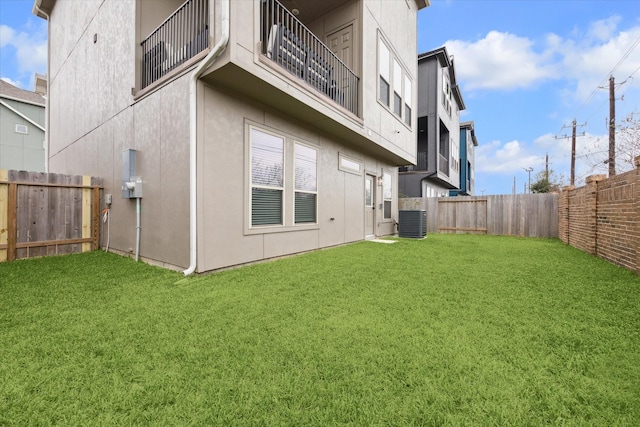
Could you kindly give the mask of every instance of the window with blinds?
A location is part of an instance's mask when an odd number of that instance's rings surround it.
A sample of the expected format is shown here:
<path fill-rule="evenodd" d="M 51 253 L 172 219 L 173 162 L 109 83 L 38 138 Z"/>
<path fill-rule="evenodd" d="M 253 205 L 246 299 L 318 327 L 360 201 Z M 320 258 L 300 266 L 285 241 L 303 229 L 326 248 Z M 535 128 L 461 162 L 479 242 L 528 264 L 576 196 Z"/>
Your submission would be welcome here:
<path fill-rule="evenodd" d="M 253 128 L 251 128 L 251 226 L 274 225 L 283 225 L 284 161 L 284 138 Z"/>
<path fill-rule="evenodd" d="M 313 223 L 317 222 L 317 150 L 301 144 L 295 143 L 295 197 L 294 216 L 296 224 L 305 223 Z"/>

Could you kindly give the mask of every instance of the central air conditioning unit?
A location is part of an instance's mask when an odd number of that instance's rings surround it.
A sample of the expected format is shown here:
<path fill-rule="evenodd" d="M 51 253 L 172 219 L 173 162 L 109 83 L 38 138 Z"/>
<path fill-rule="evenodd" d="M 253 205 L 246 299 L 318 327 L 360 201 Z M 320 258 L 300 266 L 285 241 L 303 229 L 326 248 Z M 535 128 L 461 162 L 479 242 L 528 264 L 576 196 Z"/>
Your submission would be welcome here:
<path fill-rule="evenodd" d="M 398 227 L 399 237 L 414 238 L 425 238 L 427 231 L 427 218 L 425 210 L 399 210 L 399 222 Z"/>

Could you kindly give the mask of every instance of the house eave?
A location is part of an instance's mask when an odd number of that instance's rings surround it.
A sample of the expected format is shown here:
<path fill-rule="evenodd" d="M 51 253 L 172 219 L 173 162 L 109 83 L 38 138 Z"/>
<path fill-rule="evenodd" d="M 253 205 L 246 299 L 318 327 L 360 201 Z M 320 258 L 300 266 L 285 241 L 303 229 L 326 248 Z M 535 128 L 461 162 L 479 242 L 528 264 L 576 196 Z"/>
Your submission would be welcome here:
<path fill-rule="evenodd" d="M 46 20 L 55 6 L 56 0 L 35 0 L 32 9 L 32 14 Z"/>

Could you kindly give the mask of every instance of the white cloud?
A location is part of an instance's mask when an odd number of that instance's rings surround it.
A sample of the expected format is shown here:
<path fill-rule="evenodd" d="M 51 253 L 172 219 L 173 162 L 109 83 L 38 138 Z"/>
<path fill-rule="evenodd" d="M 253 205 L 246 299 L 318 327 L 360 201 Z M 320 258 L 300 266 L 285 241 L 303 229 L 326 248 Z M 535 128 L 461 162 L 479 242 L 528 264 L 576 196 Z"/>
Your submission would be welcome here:
<path fill-rule="evenodd" d="M 537 168 L 545 162 L 537 155 L 532 153 L 526 145 L 516 140 L 505 143 L 498 141 L 493 141 L 488 144 L 480 145 L 477 150 L 475 162 L 478 172 L 485 173 L 520 173 L 522 168 L 529 167 Z"/>
<path fill-rule="evenodd" d="M 10 27 L 6 25 L 0 25 L 0 47 L 4 47 L 13 39 L 15 31 Z"/>
<path fill-rule="evenodd" d="M 445 44 L 450 54 L 454 55 L 457 76 L 464 84 L 465 90 L 482 89 L 501 89 L 526 88 L 539 81 L 556 77 L 555 65 L 550 62 L 550 57 L 547 52 L 537 53 L 534 49 L 534 44 L 531 40 L 508 33 L 491 31 L 483 39 L 473 42 L 457 40 L 447 41 Z"/>
<path fill-rule="evenodd" d="M 552 33 L 545 35 L 539 44 L 528 38 L 508 33 L 491 31 L 482 38 L 475 41 L 451 40 L 445 43 L 449 53 L 454 56 L 457 76 L 465 91 L 472 91 L 480 89 L 503 90 L 528 88 L 543 81 L 564 79 L 572 83 L 566 89 L 566 95 L 585 101 L 595 89 L 606 79 L 613 68 L 628 54 L 614 74 L 620 82 L 640 67 L 640 45 L 630 52 L 629 50 L 640 37 L 640 26 L 636 26 L 624 31 L 617 30 L 621 17 L 613 16 L 608 18 L 591 23 L 587 32 L 582 34 L 576 31 L 567 39 Z"/>
<path fill-rule="evenodd" d="M 562 68 L 564 77 L 576 81 L 575 93 L 579 100 L 587 100 L 595 89 L 607 81 L 609 75 L 615 67 L 614 76 L 618 82 L 625 79 L 640 67 L 640 46 L 636 45 L 635 49 L 630 50 L 640 37 L 640 25 L 626 31 L 622 31 L 605 40 L 587 44 L 578 41 L 568 40 L 561 44 L 558 49 L 562 57 Z"/>
<path fill-rule="evenodd" d="M 0 47 L 8 51 L 12 49 L 17 69 L 15 75 L 7 76 L 5 70 L 3 77 L 14 81 L 18 78 L 24 77 L 31 78 L 35 72 L 45 73 L 47 64 L 47 44 L 46 23 L 37 25 L 35 28 L 30 28 L 30 31 L 18 31 L 6 25 L 0 25 Z M 2 57 L 6 57 L 6 52 Z M 10 68 L 6 66 L 2 68 Z"/>
<path fill-rule="evenodd" d="M 619 16 L 613 16 L 606 19 L 596 21 L 590 24 L 588 35 L 598 40 L 605 41 L 610 39 L 614 33 L 617 28 L 617 26 L 621 19 Z"/>

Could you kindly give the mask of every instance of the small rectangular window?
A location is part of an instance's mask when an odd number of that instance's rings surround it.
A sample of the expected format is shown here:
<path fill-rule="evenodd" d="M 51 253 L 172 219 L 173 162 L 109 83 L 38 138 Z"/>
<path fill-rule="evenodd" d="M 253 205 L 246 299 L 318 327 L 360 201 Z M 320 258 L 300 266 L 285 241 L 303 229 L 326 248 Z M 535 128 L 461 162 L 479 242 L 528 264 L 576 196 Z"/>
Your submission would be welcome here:
<path fill-rule="evenodd" d="M 28 134 L 28 127 L 25 125 L 20 124 L 16 124 L 15 127 L 15 133 L 24 134 Z"/>
<path fill-rule="evenodd" d="M 340 153 L 339 156 L 339 165 L 338 169 L 343 171 L 352 173 L 360 175 L 362 171 L 362 166 L 361 162 L 354 160 L 350 159 L 346 157 Z"/>
<path fill-rule="evenodd" d="M 383 219 L 391 219 L 391 214 L 392 192 L 392 176 L 387 172 L 383 172 Z"/>

